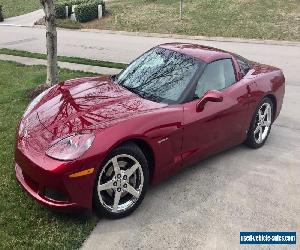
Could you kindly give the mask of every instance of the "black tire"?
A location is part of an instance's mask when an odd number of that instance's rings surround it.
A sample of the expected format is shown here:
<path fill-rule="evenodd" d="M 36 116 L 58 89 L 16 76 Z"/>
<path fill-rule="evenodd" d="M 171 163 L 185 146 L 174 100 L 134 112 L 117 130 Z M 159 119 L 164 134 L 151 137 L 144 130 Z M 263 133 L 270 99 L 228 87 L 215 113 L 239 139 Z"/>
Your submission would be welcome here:
<path fill-rule="evenodd" d="M 111 219 L 116 219 L 128 216 L 130 214 L 140 205 L 145 196 L 149 183 L 149 172 L 148 163 L 145 156 L 140 148 L 134 143 L 127 143 L 115 149 L 110 153 L 98 171 L 96 181 L 94 186 L 93 199 L 93 206 L 97 213 Z M 140 175 L 144 177 L 143 184 L 140 190 L 140 196 L 137 198 L 131 197 L 136 200 L 134 204 L 126 210 L 122 211 L 114 212 L 101 203 L 98 192 L 98 184 L 101 173 L 105 173 L 104 167 L 108 163 L 116 156 L 125 155 L 123 154 L 133 157 L 140 165 L 139 171 L 144 174 Z M 117 189 L 110 189 L 110 192 L 113 192 L 116 196 Z M 130 195 L 130 193 L 124 192 L 122 188 L 122 195 Z M 129 184 L 129 177 L 128 182 Z M 113 199 L 113 197 L 110 198 Z"/>
<path fill-rule="evenodd" d="M 247 134 L 247 138 L 245 142 L 246 145 L 251 148 L 256 149 L 257 149 L 263 146 L 265 143 L 270 133 L 272 124 L 273 122 L 274 105 L 270 98 L 266 97 L 259 103 L 251 121 L 249 129 Z M 266 104 L 269 104 L 271 108 L 271 123 L 265 137 L 261 142 L 257 142 L 254 132 L 257 126 L 257 119 L 259 110 Z"/>

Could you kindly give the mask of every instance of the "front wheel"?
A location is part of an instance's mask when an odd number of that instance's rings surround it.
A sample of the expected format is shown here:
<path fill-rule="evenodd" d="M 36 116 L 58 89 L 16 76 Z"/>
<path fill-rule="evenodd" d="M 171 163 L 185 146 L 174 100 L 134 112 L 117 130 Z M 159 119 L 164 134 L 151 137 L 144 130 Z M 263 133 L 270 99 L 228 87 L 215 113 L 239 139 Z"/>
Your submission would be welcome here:
<path fill-rule="evenodd" d="M 271 128 L 273 116 L 273 104 L 271 100 L 267 97 L 262 100 L 257 109 L 251 122 L 247 137 L 245 144 L 249 146 L 250 147 L 255 149 L 260 147 L 263 146 L 269 135 Z"/>
<path fill-rule="evenodd" d="M 149 178 L 149 173 L 147 161 L 141 149 L 135 143 L 130 143 L 119 147 L 112 151 L 112 153 L 108 156 L 107 160 L 99 172 L 97 177 L 97 181 L 95 185 L 93 198 L 94 206 L 97 210 L 99 212 L 107 217 L 115 219 L 127 216 L 135 210 L 141 203 L 145 195 L 148 186 Z"/>

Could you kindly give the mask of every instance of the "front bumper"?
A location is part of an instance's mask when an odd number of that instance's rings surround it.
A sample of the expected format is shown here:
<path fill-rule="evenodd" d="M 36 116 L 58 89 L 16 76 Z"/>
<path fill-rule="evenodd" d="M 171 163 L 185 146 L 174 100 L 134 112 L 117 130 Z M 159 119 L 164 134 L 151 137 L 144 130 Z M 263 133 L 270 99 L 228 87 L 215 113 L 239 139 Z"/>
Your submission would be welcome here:
<path fill-rule="evenodd" d="M 15 156 L 16 160 L 15 166 L 16 176 L 17 180 L 29 195 L 41 204 L 56 210 L 69 211 L 88 209 L 92 209 L 92 199 L 96 168 L 94 173 L 76 178 L 70 178 L 69 175 L 73 173 L 85 169 L 80 166 L 83 162 L 76 162 L 68 163 L 56 161 L 45 156 L 42 161 L 35 161 L 26 156 L 26 155 L 17 148 Z M 84 161 L 84 166 L 94 167 L 91 166 L 92 162 Z M 53 193 L 58 195 L 50 196 L 48 191 L 50 190 L 53 195 Z M 44 166 L 51 166 L 50 170 Z M 53 168 L 56 163 L 57 167 Z"/>
<path fill-rule="evenodd" d="M 78 208 L 78 204 L 66 201 L 59 201 L 48 198 L 44 195 L 44 190 L 37 183 L 30 179 L 31 178 L 25 175 L 18 164 L 15 164 L 16 177 L 18 181 L 26 192 L 33 198 L 41 204 L 55 209 L 67 210 L 72 209 L 70 210 L 76 209 Z"/>

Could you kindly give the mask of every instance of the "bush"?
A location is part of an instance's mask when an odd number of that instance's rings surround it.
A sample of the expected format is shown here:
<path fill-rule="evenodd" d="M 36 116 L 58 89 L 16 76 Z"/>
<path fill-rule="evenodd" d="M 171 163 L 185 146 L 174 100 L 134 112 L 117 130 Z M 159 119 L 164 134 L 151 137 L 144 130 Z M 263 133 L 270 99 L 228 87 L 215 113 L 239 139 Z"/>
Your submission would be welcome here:
<path fill-rule="evenodd" d="M 98 14 L 98 4 L 94 3 L 85 3 L 78 5 L 75 9 L 75 13 L 77 21 L 82 22 L 86 22 L 94 19 L 97 18 Z"/>
<path fill-rule="evenodd" d="M 61 1 L 57 3 L 56 2 L 55 9 L 55 14 L 56 18 L 66 18 L 66 6 L 68 6 L 68 13 L 69 17 L 71 15 L 72 5 L 76 5 L 80 4 L 84 2 L 84 0 L 71 0 L 67 1 Z"/>
<path fill-rule="evenodd" d="M 2 11 L 2 5 L 0 5 L 0 22 L 3 22 L 4 20 L 3 14 Z"/>
<path fill-rule="evenodd" d="M 91 0 L 84 3 L 78 5 L 75 9 L 75 13 L 77 21 L 82 22 L 87 22 L 97 18 L 98 16 L 98 5 L 102 5 L 103 11 L 104 14 L 105 10 L 105 5 L 103 1 L 101 0 Z"/>
<path fill-rule="evenodd" d="M 58 3 L 55 6 L 55 14 L 56 18 L 65 18 L 66 16 L 66 8 L 65 10 L 66 3 L 62 2 Z"/>
<path fill-rule="evenodd" d="M 66 2 L 66 5 L 68 5 L 69 11 L 69 15 L 71 15 L 72 7 L 74 5 L 79 5 L 84 3 L 85 2 L 87 1 L 85 0 L 70 0 Z"/>

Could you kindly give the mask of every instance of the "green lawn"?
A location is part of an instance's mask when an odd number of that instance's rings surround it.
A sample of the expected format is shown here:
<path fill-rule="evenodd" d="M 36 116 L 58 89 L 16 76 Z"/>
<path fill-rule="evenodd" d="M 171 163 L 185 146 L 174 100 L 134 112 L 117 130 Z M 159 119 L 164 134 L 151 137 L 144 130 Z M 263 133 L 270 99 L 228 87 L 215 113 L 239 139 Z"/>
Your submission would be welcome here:
<path fill-rule="evenodd" d="M 70 249 L 79 248 L 91 231 L 97 222 L 97 217 L 90 215 L 76 214 L 72 215 L 55 213 L 43 207 L 31 199 L 20 187 L 15 179 L 14 166 L 14 155 L 15 133 L 16 126 L 29 101 L 26 94 L 33 88 L 44 81 L 45 77 L 46 68 L 42 66 L 25 66 L 12 62 L 6 62 L 0 61 L 0 184 L 0 249 Z M 62 80 L 77 77 L 92 75 L 87 73 L 65 70 L 61 70 L 60 76 Z"/>
<path fill-rule="evenodd" d="M 38 9 L 41 8 L 40 1 L 38 0 L 0 0 L 0 5 L 4 6 L 3 7 L 4 17 L 7 18 L 9 17 L 21 15 Z"/>
<path fill-rule="evenodd" d="M 137 31 L 163 33 L 173 33 L 190 35 L 235 37 L 265 39 L 292 40 L 300 40 L 300 0 L 184 0 L 184 17 L 181 22 L 179 18 L 179 0 L 158 0 L 154 1 L 148 0 L 114 0 L 106 3 L 106 8 L 109 12 L 109 16 L 100 21 L 95 20 L 82 26 L 86 28 L 92 28 L 116 30 Z"/>

